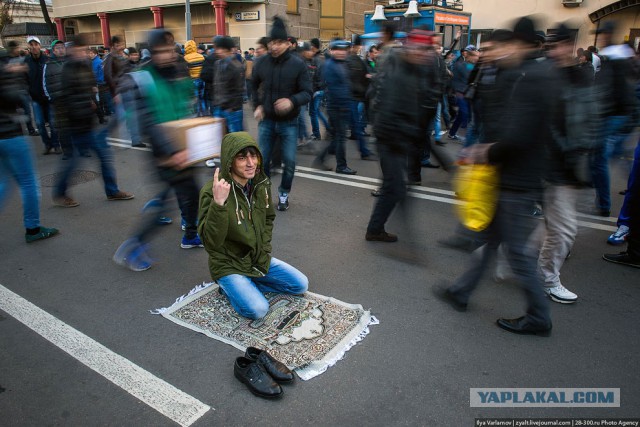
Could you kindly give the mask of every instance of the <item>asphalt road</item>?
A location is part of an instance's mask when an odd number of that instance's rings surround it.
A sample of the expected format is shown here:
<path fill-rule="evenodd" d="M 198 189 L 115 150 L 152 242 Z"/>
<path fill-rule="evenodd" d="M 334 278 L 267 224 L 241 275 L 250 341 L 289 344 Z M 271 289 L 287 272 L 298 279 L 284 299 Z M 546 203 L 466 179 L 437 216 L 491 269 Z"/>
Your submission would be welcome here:
<path fill-rule="evenodd" d="M 432 297 L 432 286 L 450 281 L 463 272 L 469 255 L 439 246 L 436 241 L 451 234 L 456 226 L 448 173 L 424 168 L 422 187 L 416 188 L 404 209 L 396 213 L 386 229 L 399 234 L 400 242 L 392 244 L 365 242 L 364 233 L 374 200 L 369 193 L 379 175 L 378 163 L 361 161 L 352 141 L 348 147 L 349 166 L 359 171 L 355 178 L 311 170 L 312 155 L 300 155 L 288 211 L 277 215 L 273 241 L 274 255 L 300 268 L 309 277 L 311 291 L 368 307 L 381 322 L 339 362 L 317 378 L 286 387 L 284 399 L 269 402 L 253 396 L 233 376 L 233 362 L 241 351 L 148 313 L 150 309 L 168 306 L 178 297 L 209 278 L 205 250 L 182 250 L 177 207 L 172 213 L 175 223 L 164 228 L 153 242 L 153 254 L 159 262 L 146 272 L 134 273 L 111 262 L 115 249 L 128 235 L 144 203 L 155 194 L 148 151 L 114 147 L 120 187 L 137 195 L 133 201 L 107 202 L 100 178 L 73 187 L 71 193 L 81 204 L 75 209 L 53 207 L 50 187 L 42 186 L 42 224 L 60 228 L 61 236 L 28 245 L 24 243 L 20 198 L 15 186 L 1 214 L 0 285 L 10 291 L 122 358 L 211 408 L 192 425 L 240 426 L 249 424 L 291 426 L 391 425 L 466 426 L 483 417 L 516 418 L 640 417 L 639 333 L 637 329 L 640 271 L 602 261 L 602 253 L 619 251 L 604 243 L 616 220 L 585 216 L 572 255 L 562 271 L 563 284 L 581 297 L 575 305 L 552 304 L 553 332 L 550 338 L 511 335 L 495 327 L 496 318 L 523 315 L 523 294 L 514 282 L 496 283 L 488 277 L 479 288 L 466 313 L 457 313 Z M 71 426 L 118 425 L 152 426 L 175 425 L 181 414 L 169 418 L 66 353 L 7 312 L 0 310 L 0 426 L 66 425 Z M 620 388 L 620 408 L 470 408 L 470 388 L 510 388 Z M 57 171 L 61 157 L 36 155 L 41 179 Z M 624 187 L 623 173 L 614 173 L 614 212 L 623 200 L 616 192 Z M 79 169 L 100 172 L 95 157 L 82 163 Z M 212 170 L 200 166 L 198 177 L 203 183 Z M 40 138 L 30 138 L 35 152 L 40 153 Z M 593 194 L 586 191 L 583 206 L 588 206 Z M 451 143 L 446 148 L 452 155 L 458 146 Z M 254 122 L 249 129 L 256 136 Z M 274 188 L 281 177 L 274 176 Z"/>

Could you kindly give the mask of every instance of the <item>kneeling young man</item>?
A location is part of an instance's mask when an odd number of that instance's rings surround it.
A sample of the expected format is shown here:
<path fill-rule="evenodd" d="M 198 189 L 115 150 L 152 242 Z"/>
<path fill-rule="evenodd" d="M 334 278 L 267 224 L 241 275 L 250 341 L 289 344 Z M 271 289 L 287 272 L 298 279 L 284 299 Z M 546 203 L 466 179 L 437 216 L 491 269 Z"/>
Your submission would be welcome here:
<path fill-rule="evenodd" d="M 253 319 L 260 319 L 268 313 L 269 305 L 262 292 L 301 294 L 308 289 L 308 278 L 292 266 L 271 256 L 271 240 L 275 213 L 271 197 L 271 183 L 262 168 L 262 156 L 256 143 L 247 132 L 228 133 L 223 139 L 221 151 L 221 167 L 216 170 L 212 181 L 206 183 L 200 193 L 199 218 L 198 232 L 209 255 L 209 266 L 212 279 L 218 283 L 234 308 L 240 315 Z"/>

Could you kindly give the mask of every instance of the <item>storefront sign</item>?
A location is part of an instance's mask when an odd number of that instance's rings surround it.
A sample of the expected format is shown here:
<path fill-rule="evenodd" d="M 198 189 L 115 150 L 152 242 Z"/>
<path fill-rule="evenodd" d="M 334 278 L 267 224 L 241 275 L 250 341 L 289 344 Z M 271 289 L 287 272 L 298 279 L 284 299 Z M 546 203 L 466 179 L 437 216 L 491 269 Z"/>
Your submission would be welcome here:
<path fill-rule="evenodd" d="M 447 24 L 464 25 L 468 26 L 470 21 L 469 16 L 461 15 L 457 15 L 435 12 L 435 23 L 443 24 Z"/>
<path fill-rule="evenodd" d="M 235 17 L 236 21 L 251 21 L 258 20 L 260 19 L 259 15 L 259 11 L 249 11 L 245 12 L 239 12 L 235 13 Z"/>

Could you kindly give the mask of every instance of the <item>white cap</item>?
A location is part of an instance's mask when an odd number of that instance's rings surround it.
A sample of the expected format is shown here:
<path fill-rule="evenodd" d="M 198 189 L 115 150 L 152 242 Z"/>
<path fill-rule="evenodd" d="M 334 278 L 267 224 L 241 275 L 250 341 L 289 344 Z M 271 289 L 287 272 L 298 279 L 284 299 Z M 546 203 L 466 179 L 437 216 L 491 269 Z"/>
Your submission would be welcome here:
<path fill-rule="evenodd" d="M 35 36 L 28 36 L 27 39 L 27 44 L 33 41 L 38 42 L 36 43 L 41 44 L 41 42 L 39 38 Z"/>

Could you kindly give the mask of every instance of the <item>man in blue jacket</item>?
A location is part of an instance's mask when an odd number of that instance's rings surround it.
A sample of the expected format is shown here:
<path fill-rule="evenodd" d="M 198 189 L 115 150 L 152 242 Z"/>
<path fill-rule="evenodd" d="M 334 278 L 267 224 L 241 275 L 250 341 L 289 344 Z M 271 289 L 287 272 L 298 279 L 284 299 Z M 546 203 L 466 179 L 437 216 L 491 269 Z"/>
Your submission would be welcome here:
<path fill-rule="evenodd" d="M 325 163 L 325 159 L 331 148 L 335 149 L 336 157 L 336 173 L 355 175 L 356 171 L 347 166 L 345 148 L 346 128 L 350 124 L 352 99 L 348 65 L 346 61 L 351 43 L 344 40 L 335 40 L 330 43 L 330 48 L 332 57 L 325 62 L 323 73 L 323 77 L 326 83 L 327 109 L 331 127 L 333 131 L 331 143 L 316 159 L 313 164 L 320 169 L 331 170 Z"/>

